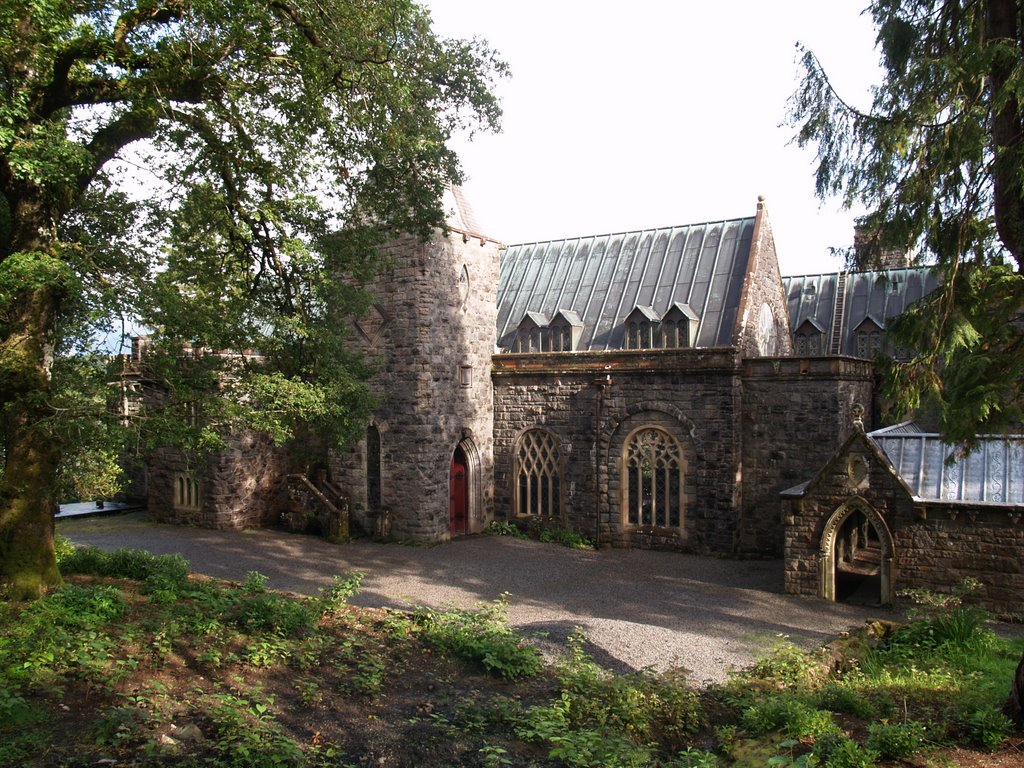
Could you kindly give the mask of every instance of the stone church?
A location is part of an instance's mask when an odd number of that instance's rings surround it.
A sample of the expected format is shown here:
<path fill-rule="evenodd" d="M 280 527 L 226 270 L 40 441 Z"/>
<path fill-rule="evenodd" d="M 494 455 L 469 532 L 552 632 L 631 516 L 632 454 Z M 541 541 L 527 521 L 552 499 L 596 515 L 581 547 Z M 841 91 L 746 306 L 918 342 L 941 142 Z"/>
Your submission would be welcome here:
<path fill-rule="evenodd" d="M 603 546 L 638 547 L 723 554 L 788 556 L 786 588 L 836 599 L 836 568 L 821 576 L 818 560 L 837 559 L 834 529 L 828 554 L 818 558 L 823 527 L 836 507 L 800 501 L 789 490 L 784 516 L 779 494 L 804 483 L 798 495 L 826 492 L 808 480 L 865 440 L 876 419 L 872 357 L 886 350 L 885 323 L 938 284 L 929 270 L 897 262 L 875 272 L 847 272 L 784 278 L 780 273 L 767 207 L 759 198 L 752 215 L 717 221 L 507 246 L 482 231 L 460 189 L 447 196 L 448 229 L 424 244 L 410 237 L 391 243 L 391 265 L 370 287 L 377 303 L 352 328 L 361 351 L 379 364 L 372 386 L 384 398 L 360 442 L 330 453 L 316 478 L 302 478 L 299 499 L 345 509 L 350 529 L 400 540 L 441 541 L 481 532 L 494 520 L 509 520 L 524 527 L 569 527 Z M 212 458 L 203 477 L 183 478 L 168 464 L 150 471 L 149 506 L 162 519 L 219 527 L 272 524 L 289 504 L 282 465 L 252 436 L 236 445 L 229 459 Z M 890 600 L 896 570 L 880 561 L 866 570 L 879 600 Z M 260 480 L 233 494 L 221 480 L 241 467 Z M 876 527 L 864 528 L 862 553 L 879 547 Z M 858 521 L 875 522 L 862 498 Z M 852 541 L 846 514 L 838 526 Z"/>

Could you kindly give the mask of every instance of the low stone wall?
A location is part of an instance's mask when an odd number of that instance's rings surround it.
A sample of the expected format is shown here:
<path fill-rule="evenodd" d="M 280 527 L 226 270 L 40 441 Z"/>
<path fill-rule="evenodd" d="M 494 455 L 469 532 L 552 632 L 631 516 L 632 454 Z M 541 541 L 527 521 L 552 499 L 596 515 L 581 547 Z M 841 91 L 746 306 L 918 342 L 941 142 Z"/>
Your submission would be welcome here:
<path fill-rule="evenodd" d="M 168 449 L 157 449 L 149 459 L 148 508 L 157 521 L 218 529 L 237 529 L 276 525 L 287 506 L 286 478 L 290 463 L 284 449 L 275 446 L 269 437 L 252 433 L 229 436 L 227 449 L 210 455 L 197 466 L 182 453 Z M 184 479 L 196 483 L 197 497 L 191 504 L 179 503 L 177 486 Z"/>

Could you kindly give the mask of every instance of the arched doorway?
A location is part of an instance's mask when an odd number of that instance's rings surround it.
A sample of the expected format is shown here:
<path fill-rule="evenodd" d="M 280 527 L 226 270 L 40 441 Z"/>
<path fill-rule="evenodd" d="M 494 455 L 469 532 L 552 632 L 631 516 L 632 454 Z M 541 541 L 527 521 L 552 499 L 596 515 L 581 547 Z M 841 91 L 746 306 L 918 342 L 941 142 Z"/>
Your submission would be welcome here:
<path fill-rule="evenodd" d="M 862 499 L 853 499 L 836 510 L 826 523 L 821 539 L 819 553 L 819 595 L 825 599 L 862 604 L 885 605 L 892 603 L 892 580 L 893 542 L 892 537 L 881 515 Z"/>
<path fill-rule="evenodd" d="M 470 489 L 469 462 L 461 444 L 454 450 L 450 467 L 450 535 L 453 537 L 465 535 L 468 531 Z"/>

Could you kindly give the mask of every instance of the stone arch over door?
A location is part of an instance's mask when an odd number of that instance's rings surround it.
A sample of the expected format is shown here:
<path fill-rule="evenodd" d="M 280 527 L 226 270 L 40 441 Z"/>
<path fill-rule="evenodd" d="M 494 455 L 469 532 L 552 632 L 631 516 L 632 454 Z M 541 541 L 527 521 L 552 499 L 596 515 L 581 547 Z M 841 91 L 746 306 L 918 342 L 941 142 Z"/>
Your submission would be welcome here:
<path fill-rule="evenodd" d="M 819 596 L 832 601 L 842 600 L 851 596 L 843 593 L 861 577 L 860 589 L 868 590 L 877 595 L 879 603 L 885 605 L 893 603 L 893 582 L 892 565 L 894 558 L 893 537 L 881 514 L 863 498 L 856 497 L 839 506 L 826 521 L 819 543 Z M 866 591 L 859 597 L 868 598 Z"/>
<path fill-rule="evenodd" d="M 483 484 L 482 457 L 471 435 L 466 434 L 453 451 L 449 475 L 449 534 L 453 538 L 471 533 L 480 533 L 484 506 L 483 501 Z M 464 473 L 463 477 L 457 477 L 460 471 Z"/>

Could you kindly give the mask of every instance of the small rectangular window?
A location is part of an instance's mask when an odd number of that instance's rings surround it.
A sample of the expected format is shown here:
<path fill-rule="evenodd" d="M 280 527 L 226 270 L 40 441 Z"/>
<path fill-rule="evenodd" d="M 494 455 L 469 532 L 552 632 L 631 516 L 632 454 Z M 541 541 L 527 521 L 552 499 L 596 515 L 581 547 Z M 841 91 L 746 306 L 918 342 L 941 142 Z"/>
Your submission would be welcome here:
<path fill-rule="evenodd" d="M 459 366 L 459 385 L 462 387 L 471 387 L 473 382 L 473 367 L 468 365 Z"/>

